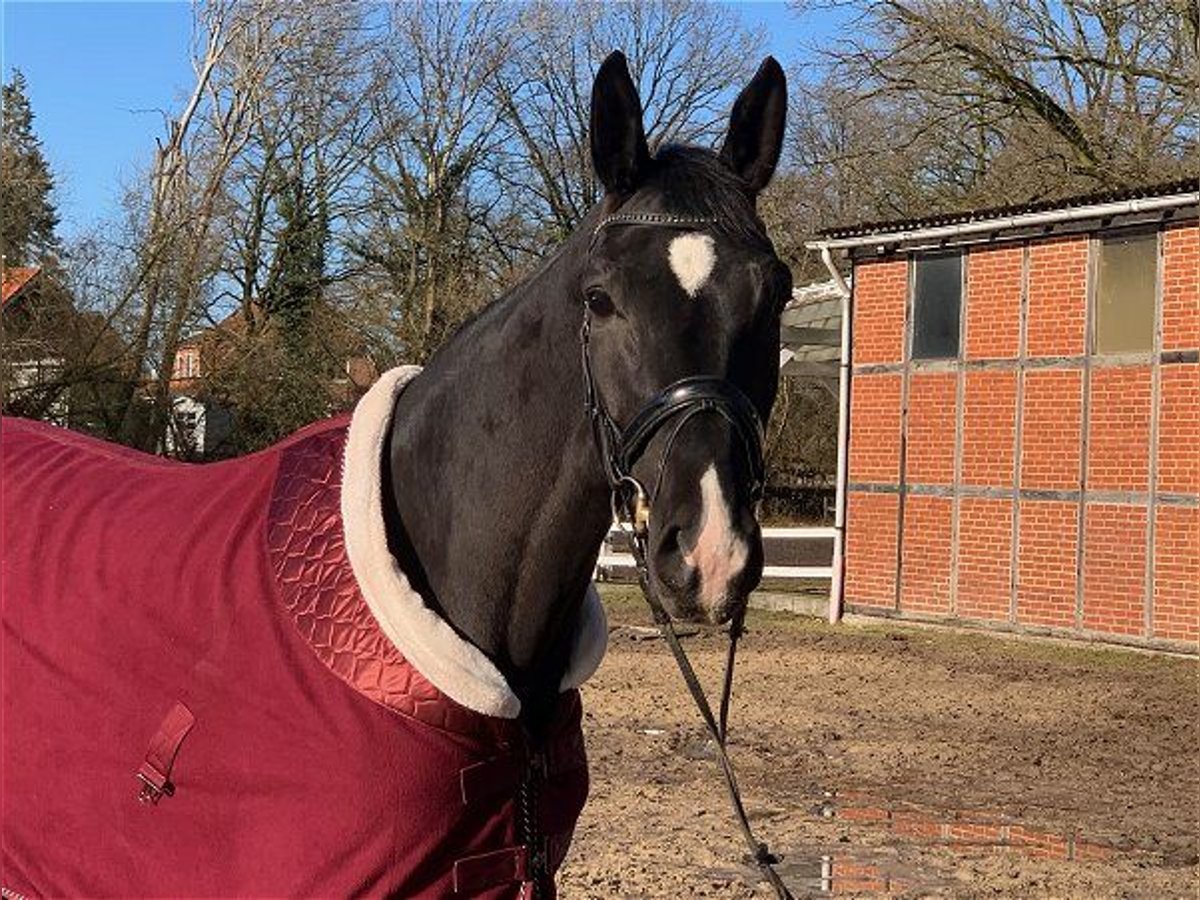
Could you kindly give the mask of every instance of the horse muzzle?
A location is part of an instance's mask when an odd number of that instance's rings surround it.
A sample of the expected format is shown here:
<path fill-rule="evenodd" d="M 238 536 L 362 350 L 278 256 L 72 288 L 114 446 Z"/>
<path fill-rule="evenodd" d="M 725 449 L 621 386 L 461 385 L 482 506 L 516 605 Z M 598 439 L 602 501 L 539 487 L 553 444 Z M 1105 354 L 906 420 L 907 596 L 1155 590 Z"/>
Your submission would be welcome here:
<path fill-rule="evenodd" d="M 760 528 L 749 511 L 734 524 L 706 507 L 701 525 L 690 532 L 673 525 L 651 534 L 650 575 L 668 613 L 677 621 L 702 622 L 722 624 L 744 611 L 748 595 L 760 583 L 763 566 L 763 551 Z"/>

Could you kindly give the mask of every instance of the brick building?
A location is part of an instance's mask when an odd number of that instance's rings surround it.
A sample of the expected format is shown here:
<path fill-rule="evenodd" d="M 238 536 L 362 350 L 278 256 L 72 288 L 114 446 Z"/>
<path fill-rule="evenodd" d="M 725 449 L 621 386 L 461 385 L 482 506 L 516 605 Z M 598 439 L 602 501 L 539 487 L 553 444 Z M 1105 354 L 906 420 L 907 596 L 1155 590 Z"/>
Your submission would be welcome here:
<path fill-rule="evenodd" d="M 849 255 L 854 270 L 848 336 L 848 449 L 844 464 L 844 559 L 840 606 L 851 612 L 956 622 L 1197 651 L 1200 643 L 1200 199 L 1195 181 L 1124 193 L 939 218 L 830 229 L 812 247 Z"/>

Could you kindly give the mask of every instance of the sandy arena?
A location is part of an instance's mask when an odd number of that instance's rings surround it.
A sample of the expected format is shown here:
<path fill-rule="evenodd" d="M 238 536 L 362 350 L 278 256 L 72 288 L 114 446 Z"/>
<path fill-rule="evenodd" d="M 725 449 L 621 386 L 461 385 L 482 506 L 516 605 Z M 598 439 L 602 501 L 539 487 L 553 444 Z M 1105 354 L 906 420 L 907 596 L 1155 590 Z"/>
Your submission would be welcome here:
<path fill-rule="evenodd" d="M 831 626 L 782 614 L 752 613 L 739 665 L 731 720 L 732 754 L 758 836 L 784 857 L 780 870 L 796 896 L 846 895 L 1196 898 L 1200 893 L 1200 671 L 1196 660 L 887 624 Z M 740 858 L 745 854 L 703 729 L 663 641 L 644 637 L 648 619 L 630 588 L 606 588 L 614 635 L 604 664 L 584 693 L 592 791 L 559 883 L 566 899 L 626 897 L 770 897 Z M 716 684 L 725 638 L 699 633 L 683 642 L 709 683 Z"/>

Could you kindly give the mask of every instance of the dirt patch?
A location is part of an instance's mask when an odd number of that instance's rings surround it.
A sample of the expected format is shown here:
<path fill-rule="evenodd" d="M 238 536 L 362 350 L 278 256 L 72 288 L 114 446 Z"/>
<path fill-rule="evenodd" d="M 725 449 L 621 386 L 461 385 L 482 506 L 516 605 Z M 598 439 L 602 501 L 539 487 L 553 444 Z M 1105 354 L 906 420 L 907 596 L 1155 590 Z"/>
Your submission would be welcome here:
<path fill-rule="evenodd" d="M 732 753 L 757 832 L 785 859 L 781 869 L 797 896 L 837 893 L 929 896 L 1196 897 L 1200 892 L 1200 671 L 1197 661 L 1106 649 L 1034 643 L 894 625 L 830 627 L 811 619 L 752 613 L 739 668 L 732 716 Z M 619 630 L 599 674 L 584 690 L 585 724 L 594 785 L 560 882 L 564 898 L 771 896 L 739 859 L 745 854 L 701 726 L 664 643 Z M 684 641 L 698 668 L 715 686 L 724 650 L 723 637 L 700 632 Z M 649 622 L 628 590 L 609 589 L 607 598 L 613 623 L 644 625 Z"/>

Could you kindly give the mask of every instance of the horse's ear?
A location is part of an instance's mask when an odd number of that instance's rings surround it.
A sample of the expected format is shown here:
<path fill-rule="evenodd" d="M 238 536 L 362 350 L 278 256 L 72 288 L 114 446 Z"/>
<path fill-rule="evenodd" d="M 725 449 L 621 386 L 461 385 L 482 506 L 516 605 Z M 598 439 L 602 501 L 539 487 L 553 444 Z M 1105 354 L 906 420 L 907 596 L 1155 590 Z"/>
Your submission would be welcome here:
<path fill-rule="evenodd" d="M 592 91 L 590 121 L 590 142 L 593 165 L 598 178 L 608 193 L 630 193 L 649 163 L 649 153 L 643 126 L 641 102 L 636 88 L 630 76 L 624 54 L 616 50 L 606 58 L 597 72 Z"/>
<path fill-rule="evenodd" d="M 780 156 L 784 134 L 787 103 L 786 77 L 778 62 L 769 55 L 762 63 L 751 81 L 738 97 L 733 107 L 729 129 L 719 156 L 744 179 L 755 194 L 764 189 L 771 179 Z"/>

